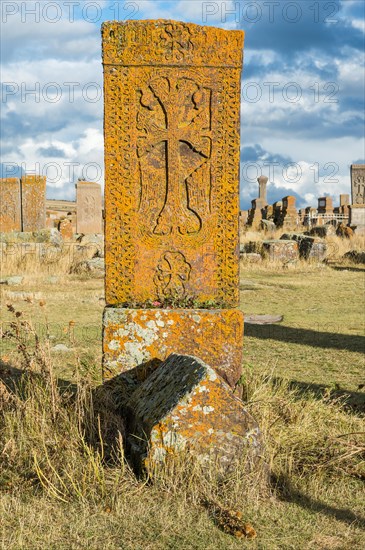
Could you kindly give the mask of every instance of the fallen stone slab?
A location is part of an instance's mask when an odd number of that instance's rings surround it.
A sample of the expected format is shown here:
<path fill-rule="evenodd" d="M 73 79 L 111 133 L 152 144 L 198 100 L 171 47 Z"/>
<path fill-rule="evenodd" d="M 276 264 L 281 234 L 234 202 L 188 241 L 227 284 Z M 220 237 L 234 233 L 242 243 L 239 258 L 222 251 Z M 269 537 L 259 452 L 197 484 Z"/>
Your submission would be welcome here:
<path fill-rule="evenodd" d="M 81 262 L 72 265 L 70 271 L 71 273 L 76 274 L 87 274 L 93 277 L 99 278 L 103 278 L 105 275 L 105 265 L 104 258 L 98 257 L 94 257 L 94 258 Z"/>
<path fill-rule="evenodd" d="M 215 463 L 219 472 L 226 472 L 238 466 L 248 456 L 250 461 L 258 460 L 262 451 L 262 437 L 259 427 L 254 419 L 245 409 L 242 401 L 233 395 L 232 390 L 214 370 L 200 359 L 192 356 L 172 354 L 152 372 L 131 396 L 127 404 L 127 436 L 131 459 L 137 471 L 147 470 L 151 474 L 169 458 L 187 452 L 196 458 L 203 466 Z"/>
<path fill-rule="evenodd" d="M 346 253 L 345 253 L 343 257 L 344 259 L 348 259 L 354 262 L 355 263 L 365 264 L 365 251 L 360 251 L 352 250 Z"/>
<path fill-rule="evenodd" d="M 283 315 L 276 315 L 264 314 L 260 315 L 256 314 L 251 314 L 253 315 L 245 315 L 245 319 L 244 320 L 245 324 L 256 324 L 260 325 L 269 324 L 274 324 L 283 321 Z"/>
<path fill-rule="evenodd" d="M 326 258 L 327 252 L 327 245 L 325 241 L 317 237 L 307 237 L 300 240 L 299 249 L 300 257 L 307 260 L 311 260 L 322 261 Z"/>
<path fill-rule="evenodd" d="M 24 280 L 24 277 L 20 276 L 12 276 L 5 278 L 7 286 L 18 286 L 22 284 Z"/>
<path fill-rule="evenodd" d="M 292 261 L 298 259 L 299 255 L 299 249 L 298 242 L 291 240 L 276 239 L 274 240 L 268 240 L 263 242 L 263 246 L 264 254 L 272 261 L 284 261 L 282 262 Z"/>
<path fill-rule="evenodd" d="M 66 352 L 64 353 L 72 352 L 73 350 L 69 348 L 64 344 L 60 343 L 61 344 L 56 344 L 55 346 L 51 348 L 51 351 L 60 352 Z"/>
<path fill-rule="evenodd" d="M 249 263 L 258 263 L 262 261 L 262 257 L 261 254 L 255 253 L 242 253 L 241 255 L 241 259 Z"/>

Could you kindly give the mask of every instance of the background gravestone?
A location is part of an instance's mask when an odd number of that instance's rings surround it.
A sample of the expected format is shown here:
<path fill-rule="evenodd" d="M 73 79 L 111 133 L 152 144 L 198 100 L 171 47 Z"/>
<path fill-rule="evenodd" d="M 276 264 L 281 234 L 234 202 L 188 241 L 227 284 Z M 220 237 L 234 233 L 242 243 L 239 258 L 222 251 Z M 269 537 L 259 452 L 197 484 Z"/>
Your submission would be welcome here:
<path fill-rule="evenodd" d="M 104 378 L 156 358 L 163 360 L 172 352 L 203 354 L 208 363 L 225 371 L 227 381 L 234 387 L 241 373 L 243 336 L 243 313 L 232 308 L 239 302 L 239 163 L 240 147 L 239 124 L 243 32 L 226 30 L 172 21 L 157 20 L 103 23 L 103 48 L 105 113 L 105 186 L 106 301 L 108 305 L 104 314 Z M 209 341 L 209 353 L 204 351 Z M 201 309 L 208 303 L 210 309 Z M 165 309 L 168 304 L 175 309 Z"/>
<path fill-rule="evenodd" d="M 20 180 L 17 178 L 5 178 L 0 180 L 0 232 L 4 232 L 21 231 L 21 205 L 20 184 Z"/>
<path fill-rule="evenodd" d="M 103 233 L 102 220 L 102 203 L 101 186 L 97 183 L 82 181 L 78 181 L 76 185 L 76 232 L 86 234 L 99 234 Z"/>
<path fill-rule="evenodd" d="M 365 205 L 365 165 L 351 165 L 351 185 L 352 205 Z"/>
<path fill-rule="evenodd" d="M 356 233 L 365 233 L 365 165 L 351 165 L 351 185 L 352 203 L 349 208 L 350 212 L 349 221 L 349 225 L 356 226 Z"/>
<path fill-rule="evenodd" d="M 27 174 L 21 177 L 21 193 L 22 215 L 22 232 L 29 232 L 38 231 L 44 229 L 46 225 L 46 178 L 47 177 Z"/>

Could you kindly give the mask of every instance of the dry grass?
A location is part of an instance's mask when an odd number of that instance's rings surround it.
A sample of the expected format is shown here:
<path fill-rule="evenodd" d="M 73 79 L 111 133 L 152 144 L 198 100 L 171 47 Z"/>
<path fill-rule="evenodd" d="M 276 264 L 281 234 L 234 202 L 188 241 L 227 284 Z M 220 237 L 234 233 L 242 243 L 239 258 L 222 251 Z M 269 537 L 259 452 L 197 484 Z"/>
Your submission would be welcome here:
<path fill-rule="evenodd" d="M 0 243 L 1 276 L 10 275 L 29 275 L 33 276 L 42 275 L 57 275 L 69 273 L 72 266 L 84 260 L 91 259 L 99 249 L 97 245 L 91 243 L 83 245 L 77 242 L 70 241 L 64 243 L 59 248 L 48 242 L 26 242 Z"/>
<path fill-rule="evenodd" d="M 315 392 L 303 393 L 286 381 L 269 374 L 259 375 L 246 367 L 242 381 L 248 410 L 257 418 L 266 439 L 265 461 L 272 473 L 269 484 L 263 464 L 249 474 L 244 466 L 222 480 L 216 477 L 214 470 L 202 471 L 187 457 L 168 465 L 152 484 L 143 479 L 137 480 L 125 460 L 120 436 L 116 438 L 112 453 L 106 453 L 102 410 L 88 381 L 83 379 L 76 361 L 74 379 L 76 384 L 67 386 L 56 378 L 48 338 L 39 339 L 32 326 L 16 308 L 10 307 L 9 313 L 13 318 L 5 338 L 17 344 L 19 354 L 18 371 L 3 363 L 0 370 L 4 382 L 0 386 L 0 511 L 2 548 L 63 548 L 122 549 L 207 548 L 263 548 L 267 549 L 298 548 L 360 548 L 365 544 L 363 504 L 365 472 L 365 433 L 364 418 L 348 411 L 341 400 L 331 400 L 329 395 L 319 399 Z M 257 533 L 256 540 L 239 540 L 223 532 L 206 502 L 227 510 L 240 511 L 245 521 L 252 525 Z"/>
<path fill-rule="evenodd" d="M 125 460 L 121 438 L 117 437 L 113 445 L 108 439 L 108 426 L 102 406 L 96 399 L 94 389 L 100 382 L 101 324 L 103 301 L 103 281 L 68 277 L 56 284 L 50 284 L 40 275 L 26 278 L 18 292 L 42 292 L 41 306 L 36 299 L 14 302 L 15 311 L 7 310 L 3 288 L 1 311 L 7 329 L 31 319 L 36 331 L 29 325 L 18 330 L 18 341 L 10 335 L 3 341 L 0 386 L 0 548 L 13 549 L 182 549 L 332 549 L 361 548 L 365 546 L 364 488 L 365 472 L 364 395 L 360 385 L 365 383 L 361 338 L 364 330 L 363 267 L 337 261 L 334 265 L 303 263 L 284 269 L 265 261 L 256 265 L 243 264 L 241 274 L 241 306 L 245 313 L 283 313 L 283 324 L 271 326 L 246 326 L 242 383 L 247 408 L 258 420 L 266 440 L 265 460 L 272 472 L 269 484 L 262 466 L 250 473 L 243 467 L 224 480 L 216 478 L 214 470 L 202 472 L 186 457 L 166 468 L 153 483 L 135 477 Z M 205 502 L 216 503 L 224 509 L 242 512 L 242 517 L 258 532 L 255 540 L 238 539 L 223 532 Z M 364 249 L 363 240 L 340 241 L 342 255 L 348 249 Z M 65 343 L 72 351 L 64 354 L 51 351 L 56 343 Z"/>

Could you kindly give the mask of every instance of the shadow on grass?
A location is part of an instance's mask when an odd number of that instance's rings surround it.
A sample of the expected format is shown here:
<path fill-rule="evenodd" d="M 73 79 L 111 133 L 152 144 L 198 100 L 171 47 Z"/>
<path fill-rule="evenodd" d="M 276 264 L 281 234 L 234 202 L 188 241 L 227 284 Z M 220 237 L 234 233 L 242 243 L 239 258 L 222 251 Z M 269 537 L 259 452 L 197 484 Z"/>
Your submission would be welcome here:
<path fill-rule="evenodd" d="M 362 529 L 365 529 L 365 517 L 356 514 L 347 508 L 338 508 L 314 499 L 294 488 L 288 477 L 283 475 L 277 476 L 273 473 L 270 480 L 276 489 L 278 498 L 282 501 L 295 504 L 307 509 L 330 517 L 348 524 L 354 524 Z"/>
<path fill-rule="evenodd" d="M 0 379 L 11 392 L 18 395 L 20 397 L 21 382 L 27 377 L 35 380 L 37 379 L 42 380 L 42 375 L 33 371 L 20 369 L 0 359 Z M 56 378 L 56 385 L 61 394 L 67 392 L 73 395 L 77 393 L 77 384 L 71 382 L 60 378 Z"/>
<path fill-rule="evenodd" d="M 262 339 L 271 339 L 288 343 L 292 343 L 322 348 L 330 348 L 362 353 L 365 351 L 365 337 L 358 335 L 350 335 L 333 332 L 325 332 L 308 329 L 291 327 L 280 325 L 256 325 L 247 323 L 245 326 L 245 335 L 251 337 Z"/>
<path fill-rule="evenodd" d="M 331 402 L 338 401 L 342 403 L 346 411 L 361 416 L 365 416 L 365 392 L 344 390 L 340 388 L 333 388 L 325 385 L 314 383 L 308 383 L 295 380 L 289 380 L 289 388 L 293 390 L 297 390 L 300 397 L 304 397 L 309 394 L 322 402 Z M 273 384 L 281 384 L 283 380 L 278 377 L 273 379 Z M 364 376 L 364 384 L 365 382 L 365 374 Z"/>
<path fill-rule="evenodd" d="M 349 266 L 351 267 L 339 266 L 332 266 L 330 265 L 331 268 L 337 271 L 342 271 L 361 272 L 365 273 L 365 267 L 361 268 L 362 267 L 355 267 Z"/>

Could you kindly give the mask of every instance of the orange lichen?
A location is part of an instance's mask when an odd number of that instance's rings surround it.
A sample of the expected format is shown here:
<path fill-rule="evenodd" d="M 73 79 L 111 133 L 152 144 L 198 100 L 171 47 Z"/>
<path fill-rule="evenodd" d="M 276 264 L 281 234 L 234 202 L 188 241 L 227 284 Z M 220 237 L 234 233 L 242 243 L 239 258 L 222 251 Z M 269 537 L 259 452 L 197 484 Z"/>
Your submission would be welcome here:
<path fill-rule="evenodd" d="M 21 231 L 21 225 L 20 180 L 17 178 L 4 178 L 0 180 L 0 232 Z"/>
<path fill-rule="evenodd" d="M 240 77 L 242 64 L 243 32 L 227 30 L 172 21 L 147 21 L 109 22 L 102 25 L 105 105 L 105 127 L 106 299 L 108 304 L 129 304 L 150 300 L 193 296 L 197 303 L 209 300 L 223 301 L 230 306 L 238 305 L 238 283 L 239 250 L 238 241 L 239 205 L 239 169 L 240 139 L 239 135 Z"/>
<path fill-rule="evenodd" d="M 103 368 L 103 378 L 109 378 L 153 359 L 165 360 L 171 353 L 195 355 L 217 370 L 224 379 L 234 388 L 241 374 L 243 341 L 243 312 L 233 309 L 224 310 L 148 309 L 140 309 L 106 308 L 104 315 L 104 328 L 103 349 L 104 353 Z"/>

